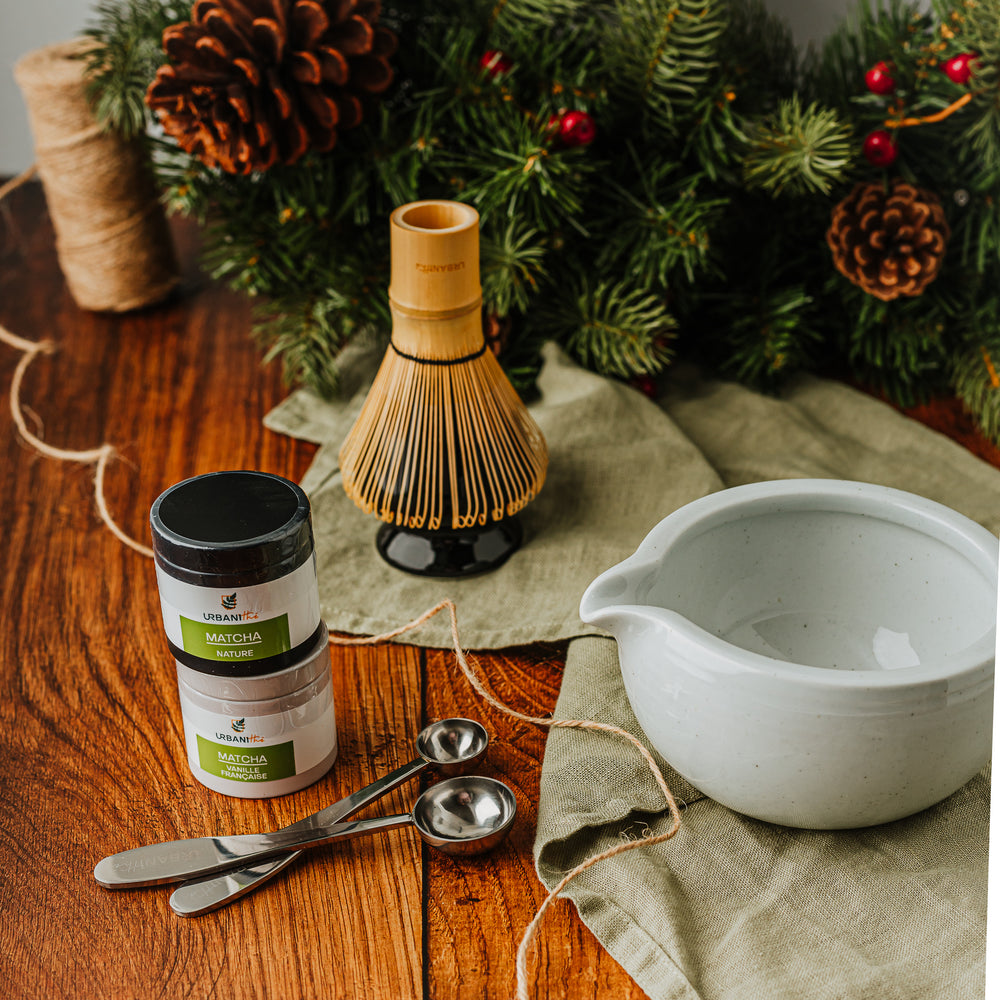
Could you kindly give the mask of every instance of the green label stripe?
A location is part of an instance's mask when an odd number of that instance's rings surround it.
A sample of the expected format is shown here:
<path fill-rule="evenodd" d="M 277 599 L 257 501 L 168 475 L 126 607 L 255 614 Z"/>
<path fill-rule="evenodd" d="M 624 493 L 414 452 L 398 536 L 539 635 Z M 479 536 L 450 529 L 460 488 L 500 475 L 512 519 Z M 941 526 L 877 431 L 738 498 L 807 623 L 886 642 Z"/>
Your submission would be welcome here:
<path fill-rule="evenodd" d="M 243 782 L 273 781 L 295 775 L 294 744 L 290 742 L 261 747 L 215 743 L 197 734 L 199 762 L 203 770 L 218 777 Z"/>
<path fill-rule="evenodd" d="M 242 660 L 257 660 L 288 651 L 292 648 L 287 613 L 278 617 L 262 621 L 231 623 L 210 623 L 196 621 L 180 616 L 183 650 L 204 659 L 233 661 Z"/>

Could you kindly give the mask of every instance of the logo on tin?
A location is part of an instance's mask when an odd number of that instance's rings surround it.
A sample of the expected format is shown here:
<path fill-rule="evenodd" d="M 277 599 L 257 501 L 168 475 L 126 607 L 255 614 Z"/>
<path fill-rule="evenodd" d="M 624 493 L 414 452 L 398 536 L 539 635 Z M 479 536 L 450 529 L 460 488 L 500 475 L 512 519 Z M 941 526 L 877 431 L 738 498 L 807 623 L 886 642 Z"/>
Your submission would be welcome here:
<path fill-rule="evenodd" d="M 221 604 L 224 609 L 230 610 L 235 609 L 237 602 L 237 593 L 235 592 L 230 595 L 221 595 Z"/>
<path fill-rule="evenodd" d="M 231 721 L 231 726 L 234 732 L 241 733 L 244 731 L 246 724 L 245 718 Z"/>

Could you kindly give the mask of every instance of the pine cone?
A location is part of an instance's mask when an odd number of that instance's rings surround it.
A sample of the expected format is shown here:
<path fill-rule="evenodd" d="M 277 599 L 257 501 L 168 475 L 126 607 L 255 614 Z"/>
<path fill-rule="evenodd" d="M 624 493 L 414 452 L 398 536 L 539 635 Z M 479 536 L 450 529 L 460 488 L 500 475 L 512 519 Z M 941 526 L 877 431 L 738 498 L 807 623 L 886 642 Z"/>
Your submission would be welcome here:
<path fill-rule="evenodd" d="M 388 59 L 396 49 L 395 34 L 376 24 L 381 0 L 195 0 L 190 21 L 166 28 L 162 43 L 170 61 L 158 71 L 146 94 L 147 103 L 158 115 L 164 129 L 185 150 L 209 165 L 237 175 L 266 170 L 278 163 L 292 164 L 311 148 L 324 153 L 335 146 L 339 130 L 351 128 L 362 121 L 362 96 L 384 92 L 394 78 Z"/>
<path fill-rule="evenodd" d="M 866 292 L 888 302 L 900 296 L 918 297 L 936 277 L 941 265 L 950 231 L 940 202 L 934 194 L 895 178 L 887 191 L 882 183 L 860 183 L 833 211 L 827 239 L 837 269 Z"/>

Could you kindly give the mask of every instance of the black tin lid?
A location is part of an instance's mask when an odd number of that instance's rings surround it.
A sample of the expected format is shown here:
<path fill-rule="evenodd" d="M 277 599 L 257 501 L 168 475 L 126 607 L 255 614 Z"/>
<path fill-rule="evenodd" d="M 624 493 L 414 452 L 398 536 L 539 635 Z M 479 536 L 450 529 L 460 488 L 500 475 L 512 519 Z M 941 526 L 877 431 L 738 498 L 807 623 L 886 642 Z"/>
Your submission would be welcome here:
<path fill-rule="evenodd" d="M 308 497 L 297 484 L 274 474 L 241 470 L 214 472 L 187 479 L 167 489 L 153 503 L 150 514 L 153 548 L 157 564 L 167 573 L 185 583 L 206 586 L 245 586 L 268 582 L 290 573 L 313 555 L 313 541 Z"/>

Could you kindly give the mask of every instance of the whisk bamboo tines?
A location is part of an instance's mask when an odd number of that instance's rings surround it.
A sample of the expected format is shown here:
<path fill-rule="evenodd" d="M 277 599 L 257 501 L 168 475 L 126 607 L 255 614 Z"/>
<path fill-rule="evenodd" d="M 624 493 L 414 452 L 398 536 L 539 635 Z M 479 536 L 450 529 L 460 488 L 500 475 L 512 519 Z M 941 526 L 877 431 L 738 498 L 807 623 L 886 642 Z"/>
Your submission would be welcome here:
<path fill-rule="evenodd" d="M 379 534 L 379 551 L 398 568 L 431 575 L 461 575 L 498 566 L 520 543 L 520 529 L 513 516 L 541 490 L 548 462 L 544 438 L 486 344 L 482 326 L 478 214 L 471 206 L 449 201 L 421 201 L 402 206 L 390 216 L 391 276 L 389 295 L 393 326 L 391 342 L 357 421 L 341 447 L 340 462 L 345 490 L 359 507 L 388 523 Z"/>

